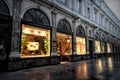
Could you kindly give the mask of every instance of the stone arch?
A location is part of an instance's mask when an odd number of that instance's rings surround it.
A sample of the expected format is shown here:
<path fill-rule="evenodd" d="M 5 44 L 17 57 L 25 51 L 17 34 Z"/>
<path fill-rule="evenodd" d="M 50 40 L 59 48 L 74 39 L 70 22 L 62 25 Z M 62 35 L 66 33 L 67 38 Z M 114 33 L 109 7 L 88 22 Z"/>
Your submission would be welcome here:
<path fill-rule="evenodd" d="M 65 19 L 61 19 L 61 21 L 60 19 L 57 25 L 57 31 L 59 32 L 70 33 L 71 35 L 72 31 L 71 26 L 69 22 Z"/>
<path fill-rule="evenodd" d="M 31 1 L 24 0 L 23 2 L 22 5 L 23 6 L 27 4 L 23 4 L 23 3 L 27 3 L 28 4 L 29 2 L 30 5 L 23 7 L 22 7 L 20 17 L 23 19 L 25 13 L 29 10 L 35 8 L 33 9 L 37 9 L 43 12 L 47 17 L 49 19 L 50 25 L 52 24 L 51 19 L 51 14 L 48 12 L 50 11 L 48 11 L 41 6 L 37 4 L 32 2 L 31 4 Z"/>
<path fill-rule="evenodd" d="M 40 24 L 48 26 L 50 26 L 50 22 L 47 16 L 44 12 L 40 10 L 35 8 L 30 8 L 32 9 L 27 10 L 24 15 L 23 18 L 23 20 L 30 22 L 34 22 Z"/>
<path fill-rule="evenodd" d="M 101 36 L 101 40 L 103 41 L 107 40 L 105 38 L 105 34 L 102 34 Z"/>
<path fill-rule="evenodd" d="M 76 30 L 76 35 L 79 36 L 85 36 L 85 34 L 86 36 L 85 31 L 84 29 L 81 25 L 77 27 Z"/>
<path fill-rule="evenodd" d="M 107 34 L 106 37 L 106 41 L 110 42 L 111 41 L 110 38 L 110 34 Z"/>
<path fill-rule="evenodd" d="M 94 37 L 97 41 L 98 40 L 100 39 L 100 35 L 99 32 L 95 32 Z"/>

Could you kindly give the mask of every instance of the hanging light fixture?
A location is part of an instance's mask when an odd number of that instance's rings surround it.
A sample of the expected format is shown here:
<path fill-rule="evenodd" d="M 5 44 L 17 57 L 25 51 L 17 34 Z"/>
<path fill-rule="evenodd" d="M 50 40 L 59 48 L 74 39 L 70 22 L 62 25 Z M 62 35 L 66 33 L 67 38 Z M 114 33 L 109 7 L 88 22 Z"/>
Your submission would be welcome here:
<path fill-rule="evenodd" d="M 67 39 L 68 44 L 70 41 L 69 36 Z"/>
<path fill-rule="evenodd" d="M 37 35 L 38 35 L 38 31 L 36 30 L 34 30 L 34 34 Z"/>
<path fill-rule="evenodd" d="M 41 36 L 46 36 L 45 31 L 41 31 L 41 35 L 40 33 Z"/>
<path fill-rule="evenodd" d="M 23 33 L 30 34 L 30 32 L 29 28 L 23 28 Z"/>

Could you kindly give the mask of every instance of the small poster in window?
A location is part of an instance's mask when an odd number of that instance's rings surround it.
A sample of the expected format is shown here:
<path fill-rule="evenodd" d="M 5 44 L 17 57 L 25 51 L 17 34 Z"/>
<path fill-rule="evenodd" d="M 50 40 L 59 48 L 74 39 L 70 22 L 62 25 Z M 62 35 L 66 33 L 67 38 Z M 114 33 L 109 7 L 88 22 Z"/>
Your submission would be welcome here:
<path fill-rule="evenodd" d="M 27 42 L 27 50 L 34 50 L 32 51 L 36 50 L 39 50 L 39 42 Z"/>

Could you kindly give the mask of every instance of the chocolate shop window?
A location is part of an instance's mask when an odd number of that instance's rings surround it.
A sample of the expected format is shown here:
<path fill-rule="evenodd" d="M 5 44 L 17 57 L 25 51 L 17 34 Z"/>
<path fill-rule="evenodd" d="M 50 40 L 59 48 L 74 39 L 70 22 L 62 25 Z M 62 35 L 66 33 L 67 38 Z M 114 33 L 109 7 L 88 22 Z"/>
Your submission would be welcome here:
<path fill-rule="evenodd" d="M 44 30 L 40 28 L 35 28 L 28 26 L 30 27 L 27 27 L 23 26 L 22 29 L 22 39 L 21 48 L 21 52 L 22 56 L 27 56 L 25 57 L 30 56 L 49 56 L 50 54 L 50 31 L 48 30 Z"/>

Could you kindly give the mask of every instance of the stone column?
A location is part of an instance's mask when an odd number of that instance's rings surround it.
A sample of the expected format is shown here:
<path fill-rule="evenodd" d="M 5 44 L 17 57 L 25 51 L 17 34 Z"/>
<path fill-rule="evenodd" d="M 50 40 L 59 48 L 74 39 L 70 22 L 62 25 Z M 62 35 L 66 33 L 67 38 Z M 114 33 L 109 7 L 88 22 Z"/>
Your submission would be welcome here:
<path fill-rule="evenodd" d="M 57 41 L 56 37 L 57 27 L 56 23 L 57 11 L 54 9 L 53 8 L 52 15 L 52 47 L 51 56 L 57 56 Z"/>
<path fill-rule="evenodd" d="M 88 33 L 89 35 L 88 31 L 88 27 L 86 26 L 85 30 L 86 28 L 86 54 L 89 54 L 89 42 Z"/>
<path fill-rule="evenodd" d="M 72 23 L 72 27 L 74 27 L 73 30 L 73 36 L 72 40 L 73 38 L 72 43 L 72 47 L 73 45 L 72 51 L 74 56 L 76 53 L 76 20 L 73 20 Z"/>
<path fill-rule="evenodd" d="M 11 48 L 11 52 L 9 56 L 11 58 L 15 58 L 20 57 L 20 41 L 21 37 L 20 39 L 20 34 L 21 20 L 20 16 L 21 4 L 22 0 L 13 0 L 13 6 L 14 4 L 13 9 L 13 21 L 12 34 Z"/>

